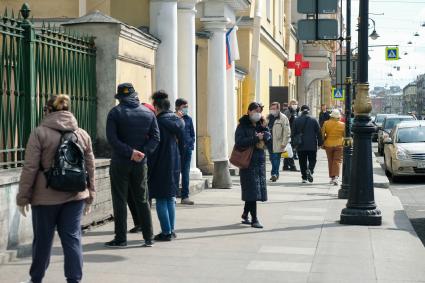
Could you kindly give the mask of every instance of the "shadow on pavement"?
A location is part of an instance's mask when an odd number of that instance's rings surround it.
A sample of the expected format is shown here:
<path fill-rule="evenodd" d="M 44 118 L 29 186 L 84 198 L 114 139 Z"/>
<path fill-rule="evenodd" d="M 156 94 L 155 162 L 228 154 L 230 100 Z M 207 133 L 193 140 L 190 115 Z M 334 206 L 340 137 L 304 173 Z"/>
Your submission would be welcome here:
<path fill-rule="evenodd" d="M 309 225 L 281 228 L 266 230 L 268 229 L 260 230 L 262 229 L 254 230 L 251 229 L 255 229 L 242 224 L 238 224 L 240 229 L 241 227 L 243 230 L 243 226 L 248 227 L 250 232 L 241 232 L 235 233 L 219 234 L 200 236 L 181 238 L 177 239 L 180 241 L 190 240 L 197 239 L 216 238 L 221 237 L 236 236 L 252 234 L 268 233 L 281 232 L 298 231 L 297 230 L 303 231 L 304 230 L 311 230 L 321 228 L 325 228 L 338 227 L 343 225 L 336 222 L 334 223 L 317 224 Z M 189 229 L 185 229 L 186 233 L 192 232 L 196 232 L 196 230 L 202 229 L 206 232 L 211 231 L 219 231 L 221 227 L 228 227 L 226 226 L 217 226 L 215 227 L 208 227 Z M 181 230 L 176 230 L 176 233 L 185 233 Z M 237 224 L 232 224 L 235 225 Z"/>
<path fill-rule="evenodd" d="M 177 228 L 176 233 L 203 233 L 213 231 L 233 230 L 237 230 L 245 228 L 252 228 L 248 225 L 244 225 L 240 223 L 237 223 L 233 224 L 220 226 L 206 227 L 193 228 L 187 229 L 178 229 Z"/>
<path fill-rule="evenodd" d="M 107 254 L 88 254 L 84 253 L 84 261 L 86 262 L 99 263 L 116 262 L 128 260 L 128 258 L 122 256 Z"/>

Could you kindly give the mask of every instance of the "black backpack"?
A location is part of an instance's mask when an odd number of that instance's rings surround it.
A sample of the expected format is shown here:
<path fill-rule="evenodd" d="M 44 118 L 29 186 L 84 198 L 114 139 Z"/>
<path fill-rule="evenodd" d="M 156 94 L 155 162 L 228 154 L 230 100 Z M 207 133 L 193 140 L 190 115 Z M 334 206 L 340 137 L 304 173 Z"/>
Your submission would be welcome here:
<path fill-rule="evenodd" d="M 61 136 L 60 143 L 57 149 L 52 166 L 47 172 L 45 172 L 47 180 L 47 186 L 55 190 L 65 192 L 81 192 L 85 190 L 88 185 L 88 176 L 85 165 L 84 152 L 80 145 L 78 143 L 78 136 L 73 132 L 61 132 Z"/>

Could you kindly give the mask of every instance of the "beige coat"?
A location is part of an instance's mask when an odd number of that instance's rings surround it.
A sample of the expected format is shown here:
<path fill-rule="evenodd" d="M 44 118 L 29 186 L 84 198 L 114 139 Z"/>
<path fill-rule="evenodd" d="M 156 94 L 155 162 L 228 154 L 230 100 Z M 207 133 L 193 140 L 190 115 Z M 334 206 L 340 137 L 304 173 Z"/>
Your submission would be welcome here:
<path fill-rule="evenodd" d="M 77 200 L 81 200 L 85 199 L 87 203 L 92 203 L 95 196 L 95 180 L 94 176 L 95 170 L 91 139 L 87 132 L 79 128 L 76 120 L 72 113 L 67 111 L 58 111 L 47 115 L 42 121 L 40 125 L 31 134 L 25 152 L 25 163 L 21 175 L 17 197 L 17 204 L 21 206 L 28 204 L 35 205 L 55 205 Z M 84 150 L 86 166 L 90 181 L 90 187 L 83 192 L 77 193 L 61 192 L 46 187 L 46 179 L 41 167 L 46 169 L 50 168 L 53 162 L 56 151 L 59 144 L 61 135 L 59 131 L 75 131 L 78 138 L 78 142 Z"/>
<path fill-rule="evenodd" d="M 275 121 L 271 130 L 272 131 L 273 147 L 273 152 L 275 153 L 279 153 L 284 152 L 284 150 L 289 141 L 291 134 L 290 124 L 288 119 L 285 114 L 279 113 L 279 116 Z"/>

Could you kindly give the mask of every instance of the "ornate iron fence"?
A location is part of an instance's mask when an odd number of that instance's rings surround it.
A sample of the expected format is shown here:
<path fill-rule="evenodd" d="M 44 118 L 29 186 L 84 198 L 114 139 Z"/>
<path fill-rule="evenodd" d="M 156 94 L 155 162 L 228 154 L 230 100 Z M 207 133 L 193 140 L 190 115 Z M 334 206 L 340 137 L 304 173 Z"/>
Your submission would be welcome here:
<path fill-rule="evenodd" d="M 23 163 L 25 146 L 31 131 L 43 119 L 43 108 L 50 95 L 64 93 L 70 95 L 72 102 L 72 111 L 75 115 L 81 127 L 88 131 L 94 141 L 96 136 L 96 89 L 95 50 L 93 37 L 82 36 L 45 24 L 39 29 L 35 29 L 29 18 L 30 10 L 28 5 L 24 4 L 17 19 L 13 12 L 9 15 L 7 11 L 0 18 L 0 169 L 19 167 Z"/>

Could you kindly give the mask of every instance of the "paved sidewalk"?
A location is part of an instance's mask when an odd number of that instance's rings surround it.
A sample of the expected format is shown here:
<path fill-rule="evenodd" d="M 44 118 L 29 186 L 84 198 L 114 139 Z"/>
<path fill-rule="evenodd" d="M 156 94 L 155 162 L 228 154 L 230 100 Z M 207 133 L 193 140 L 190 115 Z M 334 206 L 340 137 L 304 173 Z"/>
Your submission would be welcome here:
<path fill-rule="evenodd" d="M 129 235 L 129 249 L 113 250 L 104 248 L 103 243 L 112 239 L 113 223 L 89 231 L 83 238 L 85 255 L 84 282 L 106 283 L 113 282 L 253 282 L 360 282 L 364 283 L 375 282 L 389 283 L 402 282 L 425 282 L 425 249 L 416 235 L 398 199 L 387 189 L 376 189 L 376 200 L 383 214 L 383 225 L 378 227 L 346 226 L 338 224 L 340 212 L 347 201 L 337 199 L 337 187 L 328 185 L 327 166 L 323 151 L 321 150 L 314 184 L 300 184 L 300 173 L 284 172 L 277 183 L 269 184 L 269 201 L 259 205 L 259 218 L 266 229 L 258 230 L 239 224 L 242 207 L 238 177 L 234 177 L 235 189 L 229 190 L 208 189 L 193 197 L 197 204 L 192 207 L 178 207 L 177 216 L 178 240 L 168 243 L 158 243 L 152 248 L 140 248 L 141 235 Z M 19 282 L 27 278 L 30 259 L 24 258 L 0 267 L 0 282 Z M 45 282 L 63 282 L 63 260 L 60 246 L 56 244 Z M 155 231 L 159 230 L 156 213 L 152 213 L 155 220 Z"/>

